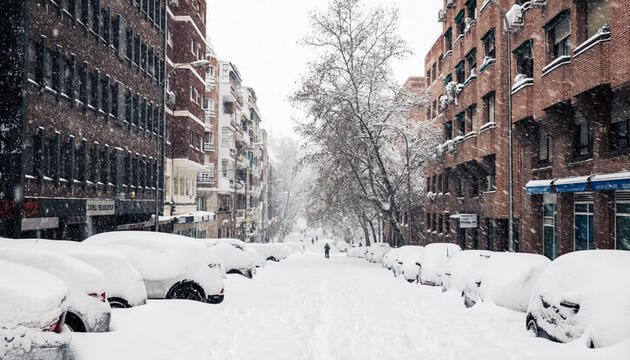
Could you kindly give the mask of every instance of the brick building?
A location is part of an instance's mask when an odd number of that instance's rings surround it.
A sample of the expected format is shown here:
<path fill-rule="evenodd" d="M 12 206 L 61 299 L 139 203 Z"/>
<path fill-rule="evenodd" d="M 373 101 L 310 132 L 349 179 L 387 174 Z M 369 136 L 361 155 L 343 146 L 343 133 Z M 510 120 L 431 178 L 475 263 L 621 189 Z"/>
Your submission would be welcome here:
<path fill-rule="evenodd" d="M 166 112 L 166 121 L 167 135 L 165 169 L 166 194 L 164 215 L 174 220 L 173 232 L 192 237 L 205 237 L 211 226 L 211 218 L 192 215 L 204 206 L 205 197 L 198 195 L 198 176 L 205 168 L 204 157 L 208 152 L 204 149 L 207 133 L 211 131 L 211 120 L 207 119 L 204 107 L 204 97 L 206 86 L 206 70 L 186 65 L 199 60 L 205 59 L 208 48 L 206 37 L 206 0 L 182 0 L 170 3 L 167 14 L 168 27 L 167 46 L 167 72 L 172 70 L 168 83 L 169 102 Z"/>
<path fill-rule="evenodd" d="M 630 10 L 629 0 L 498 1 L 513 14 L 511 44 L 513 87 L 507 90 L 506 43 L 503 21 L 497 8 L 487 0 L 446 0 L 438 19 L 444 23 L 442 34 L 426 57 L 427 81 L 431 94 L 431 103 L 425 118 L 436 119 L 443 125 L 446 142 L 436 150 L 437 160 L 427 175 L 426 221 L 428 242 L 441 241 L 455 242 L 467 248 L 506 250 L 508 208 L 507 103 L 509 90 L 513 98 L 515 232 L 516 250 L 540 253 L 552 258 L 570 251 L 594 248 L 630 249 L 630 229 L 626 189 L 630 188 L 628 126 L 630 119 L 630 26 L 627 20 Z"/>
<path fill-rule="evenodd" d="M 161 142 L 163 131 L 161 111 L 164 77 L 165 9 L 162 0 L 122 1 L 118 0 L 30 0 L 5 0 L 0 5 L 0 9 L 6 16 L 0 36 L 0 43 L 5 54 L 1 60 L 0 151 L 0 190 L 1 209 L 0 234 L 12 236 L 82 239 L 94 233 L 142 224 L 150 228 L 150 217 L 155 211 L 158 161 L 157 144 Z"/>

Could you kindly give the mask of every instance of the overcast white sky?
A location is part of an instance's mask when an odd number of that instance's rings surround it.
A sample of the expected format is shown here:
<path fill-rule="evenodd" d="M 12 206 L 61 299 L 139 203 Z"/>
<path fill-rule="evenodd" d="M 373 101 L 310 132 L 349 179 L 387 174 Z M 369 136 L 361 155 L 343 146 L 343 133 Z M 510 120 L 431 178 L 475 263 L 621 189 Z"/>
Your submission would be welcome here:
<path fill-rule="evenodd" d="M 308 12 L 313 9 L 326 7 L 328 0 L 208 0 L 208 31 L 216 52 L 220 59 L 233 62 L 239 68 L 245 84 L 254 88 L 257 94 L 264 128 L 268 130 L 273 137 L 293 136 L 293 127 L 292 116 L 300 116 L 287 101 L 287 97 L 292 93 L 309 57 L 308 51 L 295 43 L 309 31 Z M 394 65 L 396 78 L 402 83 L 410 76 L 424 74 L 424 57 L 441 31 L 441 25 L 437 20 L 438 9 L 442 7 L 442 0 L 365 0 L 369 4 L 393 4 L 399 6 L 401 16 L 400 33 L 410 44 L 415 56 Z"/>

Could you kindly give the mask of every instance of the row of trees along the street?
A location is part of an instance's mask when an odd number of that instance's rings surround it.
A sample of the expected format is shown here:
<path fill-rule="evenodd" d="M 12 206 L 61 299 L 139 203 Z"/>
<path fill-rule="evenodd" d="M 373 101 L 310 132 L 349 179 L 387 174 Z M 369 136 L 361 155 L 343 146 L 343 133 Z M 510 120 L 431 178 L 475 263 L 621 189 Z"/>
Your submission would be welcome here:
<path fill-rule="evenodd" d="M 298 132 L 304 139 L 305 154 L 301 160 L 315 171 L 306 214 L 310 224 L 334 228 L 338 232 L 352 234 L 360 226 L 366 243 L 379 238 L 381 220 L 389 226 L 394 237 L 401 238 L 407 225 L 401 222 L 401 214 L 406 212 L 408 199 L 416 207 L 423 203 L 424 168 L 441 140 L 441 129 L 432 121 L 414 121 L 412 116 L 427 104 L 424 95 L 406 91 L 394 80 L 391 63 L 411 54 L 408 44 L 397 34 L 399 17 L 397 8 L 382 7 L 367 8 L 360 0 L 331 0 L 328 9 L 311 13 L 311 33 L 302 40 L 303 44 L 309 48 L 314 56 L 302 78 L 298 89 L 292 96 L 293 103 L 308 115 L 298 125 Z M 404 134 L 409 144 L 409 168 L 407 165 Z M 413 220 L 416 227 L 424 221 L 421 217 Z M 411 180 L 411 194 L 407 189 L 408 173 Z"/>

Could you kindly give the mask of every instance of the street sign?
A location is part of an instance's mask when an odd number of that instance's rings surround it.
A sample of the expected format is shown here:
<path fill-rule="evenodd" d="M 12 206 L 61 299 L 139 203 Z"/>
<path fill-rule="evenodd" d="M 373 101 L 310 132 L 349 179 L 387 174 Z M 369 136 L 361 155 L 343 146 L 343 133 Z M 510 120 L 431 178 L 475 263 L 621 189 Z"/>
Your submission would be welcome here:
<path fill-rule="evenodd" d="M 478 226 L 477 215 L 475 214 L 460 214 L 459 217 L 460 228 L 477 228 Z"/>
<path fill-rule="evenodd" d="M 115 201 L 111 200 L 86 200 L 86 216 L 100 216 L 115 215 Z"/>

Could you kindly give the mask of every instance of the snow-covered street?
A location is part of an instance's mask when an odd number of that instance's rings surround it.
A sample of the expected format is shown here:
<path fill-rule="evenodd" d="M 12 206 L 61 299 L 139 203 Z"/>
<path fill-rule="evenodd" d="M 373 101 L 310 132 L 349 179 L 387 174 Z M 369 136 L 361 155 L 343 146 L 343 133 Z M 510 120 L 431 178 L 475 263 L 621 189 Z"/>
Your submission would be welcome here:
<path fill-rule="evenodd" d="M 281 263 L 268 263 L 252 280 L 236 275 L 230 275 L 226 283 L 226 299 L 222 305 L 213 305 L 184 301 L 151 301 L 148 305 L 126 310 L 113 310 L 112 332 L 100 334 L 73 334 L 72 346 L 77 360 L 124 359 L 215 359 L 219 360 L 280 359 L 294 360 L 309 359 L 465 359 L 628 359 L 630 344 L 626 343 L 610 348 L 590 350 L 577 341 L 571 344 L 558 344 L 530 336 L 524 329 L 524 314 L 485 304 L 467 310 L 455 293 L 442 294 L 441 289 L 406 283 L 378 265 L 334 253 L 330 260 L 325 260 L 317 247 L 303 254 L 295 254 Z"/>

